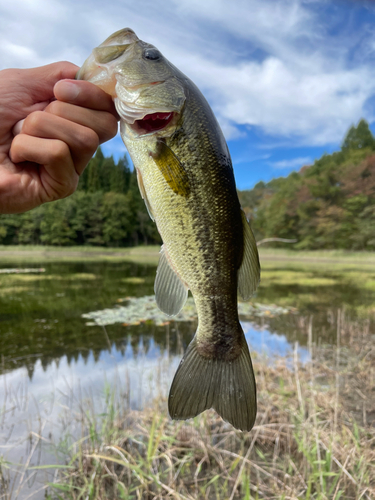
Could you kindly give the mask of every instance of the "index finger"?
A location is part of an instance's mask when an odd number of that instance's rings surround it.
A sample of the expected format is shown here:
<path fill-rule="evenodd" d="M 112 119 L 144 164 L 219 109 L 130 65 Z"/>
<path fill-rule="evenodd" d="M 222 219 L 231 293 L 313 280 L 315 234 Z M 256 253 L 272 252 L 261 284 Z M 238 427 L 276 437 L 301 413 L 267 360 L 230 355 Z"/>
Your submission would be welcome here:
<path fill-rule="evenodd" d="M 61 101 L 90 109 L 109 112 L 116 116 L 117 115 L 112 97 L 97 86 L 89 82 L 81 80 L 61 80 L 54 85 L 54 94 L 56 98 Z"/>

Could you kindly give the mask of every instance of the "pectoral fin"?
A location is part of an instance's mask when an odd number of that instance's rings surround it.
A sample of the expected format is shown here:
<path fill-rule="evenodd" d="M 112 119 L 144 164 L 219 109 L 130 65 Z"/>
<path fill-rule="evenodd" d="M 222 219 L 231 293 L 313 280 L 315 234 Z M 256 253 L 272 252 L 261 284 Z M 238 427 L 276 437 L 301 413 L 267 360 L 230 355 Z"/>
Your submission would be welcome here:
<path fill-rule="evenodd" d="M 138 168 L 137 170 L 136 168 L 137 175 L 137 179 L 139 190 L 141 194 L 141 196 L 144 201 L 149 215 L 153 222 L 154 221 L 155 221 L 151 206 L 148 200 L 147 194 L 144 186 L 142 177 L 141 173 Z"/>
<path fill-rule="evenodd" d="M 243 300 L 248 300 L 255 292 L 260 281 L 260 268 L 259 257 L 256 242 L 250 226 L 247 220 L 245 213 L 241 210 L 244 240 L 244 249 L 242 263 L 238 273 L 238 290 Z"/>
<path fill-rule="evenodd" d="M 157 149 L 157 153 L 150 153 L 164 177 L 164 178 L 173 191 L 177 194 L 186 197 L 190 195 L 190 185 L 186 170 L 173 151 L 162 141 L 158 141 Z"/>
<path fill-rule="evenodd" d="M 160 310 L 171 316 L 177 315 L 182 308 L 186 301 L 188 293 L 188 288 L 181 280 L 179 276 L 175 272 L 168 261 L 164 248 L 162 247 L 160 252 L 160 256 L 154 287 L 156 302 Z"/>

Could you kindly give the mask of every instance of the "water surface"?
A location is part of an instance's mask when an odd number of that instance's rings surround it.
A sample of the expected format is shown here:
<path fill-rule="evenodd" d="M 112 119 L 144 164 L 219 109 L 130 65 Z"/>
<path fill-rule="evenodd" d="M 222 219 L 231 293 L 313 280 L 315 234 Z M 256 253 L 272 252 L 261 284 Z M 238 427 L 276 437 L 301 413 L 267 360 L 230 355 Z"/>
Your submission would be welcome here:
<path fill-rule="evenodd" d="M 72 418 L 88 406 L 98 413 L 106 411 L 109 388 L 115 390 L 117 401 L 130 408 L 143 409 L 153 398 L 166 395 L 182 354 L 195 332 L 197 322 L 174 322 L 165 316 L 165 324 L 157 325 L 150 320 L 136 325 L 118 323 L 105 326 L 91 326 L 82 314 L 126 304 L 126 297 L 144 297 L 153 293 L 155 266 L 121 262 L 81 262 L 25 263 L 18 267 L 45 267 L 45 273 L 15 274 L 0 274 L 0 453 L 13 464 L 11 478 L 18 498 L 26 498 L 34 492 L 34 498 L 43 498 L 43 486 L 46 480 L 53 481 L 53 471 L 23 472 L 22 464 L 63 463 L 64 459 L 56 446 L 61 438 L 69 434 L 72 439 L 79 437 L 79 429 L 72 429 Z M 289 306 L 288 314 L 276 314 L 274 307 L 257 316 L 242 318 L 242 325 L 253 355 L 265 357 L 265 363 L 277 356 L 289 356 L 298 341 L 300 358 L 305 362 L 309 357 L 307 346 L 308 324 L 313 321 L 313 341 L 336 342 L 337 310 L 344 308 L 347 317 L 365 319 L 373 329 L 372 311 L 375 291 L 367 282 L 370 272 L 361 280 L 356 269 L 339 270 L 317 267 L 307 270 L 291 263 L 285 266 L 268 264 L 265 268 L 261 285 L 253 302 Z"/>

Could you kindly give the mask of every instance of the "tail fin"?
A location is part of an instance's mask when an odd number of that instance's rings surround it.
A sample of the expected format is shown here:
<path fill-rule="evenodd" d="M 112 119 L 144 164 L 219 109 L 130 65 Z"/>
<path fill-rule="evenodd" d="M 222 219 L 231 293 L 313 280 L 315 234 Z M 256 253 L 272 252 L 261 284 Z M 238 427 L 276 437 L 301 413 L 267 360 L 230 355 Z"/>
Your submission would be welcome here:
<path fill-rule="evenodd" d="M 170 416 L 174 419 L 186 419 L 194 417 L 209 408 L 214 408 L 221 417 L 236 428 L 245 431 L 250 431 L 255 421 L 257 405 L 256 400 L 256 386 L 249 349 L 242 331 L 240 355 L 234 360 L 228 361 L 220 359 L 209 359 L 202 356 L 198 353 L 196 336 L 191 342 L 183 358 L 175 375 L 170 391 L 168 404 Z"/>

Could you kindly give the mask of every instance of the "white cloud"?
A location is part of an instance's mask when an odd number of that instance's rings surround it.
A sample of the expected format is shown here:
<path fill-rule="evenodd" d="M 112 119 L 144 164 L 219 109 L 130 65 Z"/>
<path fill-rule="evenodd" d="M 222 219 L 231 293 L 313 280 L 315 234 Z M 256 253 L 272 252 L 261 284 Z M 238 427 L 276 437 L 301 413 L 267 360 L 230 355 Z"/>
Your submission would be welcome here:
<path fill-rule="evenodd" d="M 373 29 L 366 27 L 360 33 L 352 31 L 348 37 L 349 24 L 343 33 L 330 34 L 330 25 L 336 21 L 332 16 L 329 21 L 320 12 L 327 4 L 324 0 L 311 2 L 300 0 L 237 0 L 229 4 L 224 0 L 164 0 L 144 1 L 141 7 L 130 0 L 113 0 L 109 5 L 95 0 L 91 2 L 67 0 L 17 0 L 0 6 L 0 42 L 3 49 L 0 56 L 0 67 L 29 67 L 63 59 L 81 64 L 95 45 L 101 43 L 111 32 L 126 26 L 132 27 L 141 38 L 154 44 L 200 87 L 209 100 L 228 139 L 243 139 L 243 134 L 237 126 L 248 125 L 258 127 L 265 133 L 288 142 L 289 147 L 297 145 L 322 145 L 340 142 L 350 124 L 364 117 L 370 121 L 375 119 L 367 105 L 367 100 L 375 94 L 375 66 L 369 61 L 374 45 Z M 360 58 L 349 60 L 350 49 L 358 44 L 367 49 Z M 350 8 L 343 3 L 336 6 L 340 9 Z"/>
<path fill-rule="evenodd" d="M 282 161 L 270 162 L 269 161 L 269 165 L 276 169 L 298 169 L 302 167 L 303 166 L 310 165 L 314 162 L 313 161 L 310 157 L 297 157 L 299 158 L 280 160 Z"/>
<path fill-rule="evenodd" d="M 232 159 L 233 165 L 250 164 L 254 162 L 257 162 L 271 158 L 271 154 L 266 154 L 258 155 L 248 154 L 245 156 L 241 155 L 232 157 Z"/>

